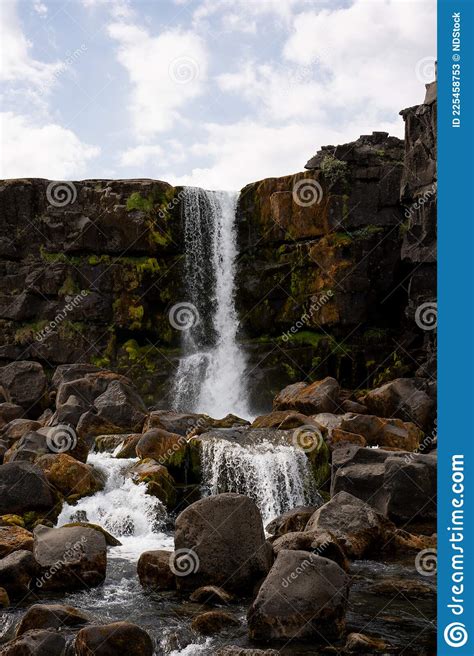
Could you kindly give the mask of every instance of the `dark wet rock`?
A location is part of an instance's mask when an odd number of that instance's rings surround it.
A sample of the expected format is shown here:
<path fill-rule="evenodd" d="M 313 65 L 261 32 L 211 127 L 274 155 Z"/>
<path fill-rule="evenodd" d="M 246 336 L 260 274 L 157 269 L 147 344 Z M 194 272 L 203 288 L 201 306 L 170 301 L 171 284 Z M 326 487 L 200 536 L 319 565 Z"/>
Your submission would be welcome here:
<path fill-rule="evenodd" d="M 366 446 L 367 444 L 366 438 L 362 435 L 352 432 L 338 428 L 333 428 L 328 431 L 328 442 L 329 446 L 333 449 L 340 447 L 341 445 L 354 444 L 361 446 Z"/>
<path fill-rule="evenodd" d="M 436 516 L 436 496 L 437 464 L 435 455 L 404 452 L 394 452 L 381 449 L 369 449 L 352 446 L 345 448 L 334 450 L 332 466 L 333 470 L 331 489 L 332 496 L 343 490 L 365 501 L 382 513 L 398 523 L 432 521 Z"/>
<path fill-rule="evenodd" d="M 35 465 L 27 462 L 12 462 L 0 466 L 0 514 L 11 513 L 21 514 L 29 510 L 52 510 L 55 501 L 49 485 L 41 469 Z"/>
<path fill-rule="evenodd" d="M 113 453 L 118 447 L 122 447 L 115 457 L 124 457 L 122 458 L 136 457 L 135 447 L 142 434 L 140 433 L 119 433 L 121 434 L 100 435 L 95 438 L 95 450 L 98 452 L 104 452 Z"/>
<path fill-rule="evenodd" d="M 0 609 L 3 608 L 7 608 L 10 604 L 10 600 L 7 591 L 2 587 L 0 587 Z"/>
<path fill-rule="evenodd" d="M 377 653 L 386 653 L 389 647 L 384 641 L 361 633 L 350 633 L 347 638 L 344 648 L 344 653 L 355 654 L 362 654 L 365 656 L 368 654 Z"/>
<path fill-rule="evenodd" d="M 66 645 L 66 639 L 61 633 L 47 630 L 32 630 L 23 634 L 19 637 L 6 644 L 1 651 L 2 656 L 63 656 Z"/>
<path fill-rule="evenodd" d="M 249 591 L 261 577 L 265 576 L 270 567 L 271 559 L 270 549 L 265 539 L 261 515 L 255 503 L 247 497 L 232 493 L 226 493 L 202 499 L 185 509 L 176 520 L 175 546 L 176 552 L 180 557 L 175 558 L 174 569 L 182 574 L 176 577 L 178 589 L 191 590 L 207 585 L 215 585 L 223 587 L 231 592 L 242 592 Z"/>
<path fill-rule="evenodd" d="M 266 526 L 266 532 L 274 536 L 280 536 L 290 532 L 302 531 L 311 517 L 318 508 L 315 506 L 299 506 L 285 512 L 274 519 Z"/>
<path fill-rule="evenodd" d="M 0 559 L 18 550 L 23 550 L 32 551 L 33 547 L 33 537 L 30 531 L 18 526 L 0 526 Z"/>
<path fill-rule="evenodd" d="M 0 429 L 13 420 L 21 418 L 24 416 L 25 412 L 24 408 L 14 403 L 4 402 L 0 404 Z"/>
<path fill-rule="evenodd" d="M 312 531 L 318 529 L 323 529 L 334 535 L 343 548 L 349 558 L 364 558 L 371 554 L 378 554 L 395 533 L 395 525 L 372 507 L 347 492 L 342 491 L 338 493 L 316 511 L 310 519 L 306 527 L 306 531 Z"/>
<path fill-rule="evenodd" d="M 28 416 L 34 417 L 41 413 L 47 401 L 47 380 L 43 368 L 39 363 L 30 361 L 17 361 L 0 368 L 0 398 L 9 403 L 13 403 L 22 407 Z"/>
<path fill-rule="evenodd" d="M 250 637 L 256 640 L 287 640 L 293 638 L 310 638 L 316 640 L 340 638 L 344 632 L 349 579 L 345 572 L 333 561 L 302 551 L 283 550 L 279 553 L 273 566 L 261 587 L 255 600 L 248 611 L 248 621 Z"/>
<path fill-rule="evenodd" d="M 71 590 L 90 587 L 98 585 L 105 579 L 107 559 L 105 537 L 99 532 L 90 528 L 77 527 L 47 528 L 39 525 L 34 531 L 34 556 L 41 568 L 41 572 L 36 582 L 37 587 L 46 590 Z"/>
<path fill-rule="evenodd" d="M 195 440 L 199 438 L 188 439 L 184 436 L 168 432 L 156 427 L 144 433 L 136 444 L 136 455 L 141 459 L 151 458 L 161 465 L 165 466 L 176 482 L 180 484 L 201 483 L 200 457 L 198 446 Z"/>
<path fill-rule="evenodd" d="M 415 451 L 419 446 L 423 438 L 423 433 L 413 422 L 405 422 L 400 419 L 394 418 L 383 418 L 366 414 L 360 415 L 348 414 L 341 417 L 339 428 L 343 430 L 361 435 L 366 439 L 368 445 L 384 447 L 393 447 L 409 451 Z"/>
<path fill-rule="evenodd" d="M 349 562 L 341 545 L 334 535 L 324 530 L 317 529 L 313 531 L 307 531 L 291 532 L 277 538 L 272 544 L 273 551 L 276 554 L 283 550 L 300 550 L 307 551 L 334 561 L 345 571 L 349 571 Z"/>
<path fill-rule="evenodd" d="M 251 424 L 251 428 L 265 428 L 288 429 L 292 429 L 304 425 L 312 424 L 313 422 L 308 417 L 308 416 L 296 411 L 288 410 L 278 410 L 271 413 L 257 417 Z M 313 425 L 317 426 L 316 421 Z"/>
<path fill-rule="evenodd" d="M 85 627 L 78 632 L 75 642 L 75 649 L 77 656 L 89 656 L 93 654 L 96 656 L 117 656 L 120 654 L 127 654 L 127 656 L 152 656 L 154 650 L 152 641 L 149 635 L 146 631 L 135 624 L 127 622 L 117 622 L 109 624 Z"/>
<path fill-rule="evenodd" d="M 167 432 L 177 434 L 184 436 L 188 435 L 199 423 L 204 422 L 209 418 L 207 415 L 194 413 L 178 413 L 165 410 L 154 410 L 148 415 L 142 432 L 146 432 L 152 429 L 158 428 Z"/>
<path fill-rule="evenodd" d="M 217 586 L 210 585 L 201 587 L 195 590 L 189 597 L 190 601 L 207 605 L 215 606 L 218 605 L 226 605 L 231 603 L 236 600 L 235 596 L 225 591 L 224 589 Z"/>
<path fill-rule="evenodd" d="M 15 442 L 23 437 L 26 433 L 40 429 L 42 427 L 39 421 L 23 418 L 17 418 L 19 419 L 14 419 L 4 426 L 0 432 L 1 437 L 11 446 Z"/>
<path fill-rule="evenodd" d="M 107 546 L 121 546 L 122 543 L 105 529 L 101 526 L 96 524 L 83 521 L 75 521 L 77 522 L 72 522 L 62 525 L 64 527 L 78 527 L 89 528 L 97 531 L 103 535 L 105 539 Z"/>
<path fill-rule="evenodd" d="M 58 629 L 62 627 L 74 627 L 84 625 L 91 621 L 90 616 L 71 606 L 56 604 L 34 604 L 28 608 L 19 623 L 16 630 L 16 635 L 19 636 L 31 630 L 38 629 Z"/>
<path fill-rule="evenodd" d="M 33 579 L 38 570 L 38 565 L 31 551 L 23 550 L 18 550 L 5 557 L 0 560 L 0 586 L 6 590 L 10 598 L 22 598 L 30 591 L 30 587 Z"/>
<path fill-rule="evenodd" d="M 43 471 L 49 483 L 61 492 L 66 498 L 72 496 L 76 499 L 94 494 L 104 488 L 105 482 L 105 478 L 103 474 L 92 466 L 83 463 L 65 453 L 42 455 L 36 462 L 37 466 Z"/>
<path fill-rule="evenodd" d="M 75 363 L 73 364 L 69 364 L 59 365 L 56 369 L 51 382 L 54 389 L 58 389 L 62 383 L 65 383 L 82 378 L 87 374 L 100 372 L 99 368 L 91 364 L 83 363 Z"/>
<path fill-rule="evenodd" d="M 129 385 L 118 380 L 114 380 L 108 385 L 107 390 L 95 399 L 94 405 L 100 418 L 131 432 L 137 432 L 141 431 L 146 417 L 147 410 L 142 400 L 136 391 Z"/>
<path fill-rule="evenodd" d="M 306 415 L 328 412 L 336 412 L 339 408 L 339 396 L 340 390 L 338 382 L 334 378 L 328 377 L 325 379 L 308 384 L 301 382 L 290 385 L 281 391 L 275 398 L 273 404 L 274 411 L 283 410 L 293 410 L 298 411 Z"/>
<path fill-rule="evenodd" d="M 341 409 L 346 413 L 364 414 L 368 412 L 366 406 L 359 402 L 354 401 L 349 399 L 346 399 L 341 402 Z"/>
<path fill-rule="evenodd" d="M 138 561 L 137 568 L 138 575 L 141 585 L 147 588 L 159 590 L 168 590 L 175 589 L 176 585 L 175 580 L 175 575 L 170 566 L 173 552 L 162 550 L 150 551 L 142 553 Z"/>
<path fill-rule="evenodd" d="M 191 623 L 191 628 L 196 632 L 203 635 L 211 635 L 219 632 L 225 628 L 239 626 L 240 622 L 231 615 L 222 611 L 209 611 L 196 616 Z"/>
<path fill-rule="evenodd" d="M 129 473 L 137 484 L 142 483 L 146 483 L 147 487 L 147 493 L 158 498 L 170 511 L 175 507 L 177 500 L 177 496 L 174 479 L 169 473 L 166 467 L 157 463 L 154 459 L 148 458 L 137 462 L 129 471 Z"/>
<path fill-rule="evenodd" d="M 428 394 L 428 384 L 425 379 L 399 378 L 368 392 L 364 397 L 364 404 L 372 414 L 384 417 L 395 417 L 407 422 L 412 422 L 425 432 L 429 432 L 433 425 L 435 409 L 435 404 Z"/>

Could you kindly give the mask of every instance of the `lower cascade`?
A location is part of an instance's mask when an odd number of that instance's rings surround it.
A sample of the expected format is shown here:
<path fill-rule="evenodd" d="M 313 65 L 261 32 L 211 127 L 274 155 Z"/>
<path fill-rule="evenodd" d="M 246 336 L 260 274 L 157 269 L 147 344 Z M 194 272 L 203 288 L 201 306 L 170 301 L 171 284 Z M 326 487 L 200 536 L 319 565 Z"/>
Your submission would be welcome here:
<path fill-rule="evenodd" d="M 266 440 L 256 444 L 243 446 L 224 439 L 209 439 L 202 442 L 203 483 L 206 493 L 213 495 L 225 492 L 236 492 L 252 498 L 260 509 L 264 522 L 268 522 L 285 511 L 301 505 L 320 505 L 323 501 L 316 487 L 310 464 L 304 452 L 292 446 L 272 443 Z"/>
<path fill-rule="evenodd" d="M 127 470 L 136 463 L 136 459 L 116 459 L 111 454 L 101 453 L 91 453 L 87 461 L 106 475 L 105 489 L 91 496 L 80 499 L 76 505 L 65 504 L 58 519 L 58 526 L 71 522 L 84 521 L 100 525 L 120 540 L 123 546 L 113 549 L 115 554 L 124 557 L 135 557 L 147 548 L 172 548 L 173 540 L 162 531 L 168 514 L 158 499 L 146 493 L 146 484 L 135 484 L 131 477 L 126 475 Z"/>
<path fill-rule="evenodd" d="M 184 226 L 186 303 L 181 305 L 187 312 L 189 320 L 183 328 L 182 346 L 183 352 L 175 378 L 171 397 L 175 409 L 183 411 L 204 412 L 216 417 L 223 416 L 231 412 L 240 416 L 249 417 L 249 411 L 245 381 L 246 364 L 244 355 L 237 342 L 237 335 L 239 324 L 234 302 L 237 249 L 235 229 L 236 206 L 238 197 L 236 193 L 208 191 L 197 188 L 185 188 L 183 200 L 183 218 Z"/>

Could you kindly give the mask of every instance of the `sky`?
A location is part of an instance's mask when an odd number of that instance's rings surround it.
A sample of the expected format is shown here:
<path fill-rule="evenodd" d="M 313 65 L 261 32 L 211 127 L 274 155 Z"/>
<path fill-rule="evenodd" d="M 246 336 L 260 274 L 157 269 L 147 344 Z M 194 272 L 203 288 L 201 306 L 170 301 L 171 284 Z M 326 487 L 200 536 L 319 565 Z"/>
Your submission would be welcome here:
<path fill-rule="evenodd" d="M 235 190 L 254 180 L 296 173 L 322 145 L 345 143 L 378 129 L 403 138 L 403 123 L 399 110 L 423 102 L 425 84 L 433 79 L 436 50 L 436 0 L 31 0 L 0 0 L 1 24 L 1 54 L 0 178 L 41 177 L 57 180 L 95 178 L 151 178 L 212 189 Z"/>

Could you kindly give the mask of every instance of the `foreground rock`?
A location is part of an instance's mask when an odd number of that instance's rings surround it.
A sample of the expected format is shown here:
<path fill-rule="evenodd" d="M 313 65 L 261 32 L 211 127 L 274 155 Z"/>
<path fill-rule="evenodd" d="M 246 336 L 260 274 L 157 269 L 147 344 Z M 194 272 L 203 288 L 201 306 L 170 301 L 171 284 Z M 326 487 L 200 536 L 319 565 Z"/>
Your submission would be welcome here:
<path fill-rule="evenodd" d="M 264 650 L 258 649 L 248 649 L 236 646 L 227 646 L 220 649 L 216 654 L 216 656 L 279 656 L 279 652 L 273 649 Z"/>
<path fill-rule="evenodd" d="M 310 519 L 306 527 L 306 531 L 321 529 L 333 534 L 343 548 L 349 558 L 363 558 L 380 553 L 394 534 L 396 529 L 394 524 L 370 506 L 354 496 L 346 492 L 339 492 L 328 502 L 316 511 Z"/>
<path fill-rule="evenodd" d="M 191 628 L 198 633 L 202 635 L 211 635 L 216 633 L 227 627 L 232 627 L 239 626 L 240 622 L 231 615 L 222 611 L 210 611 L 201 614 L 194 618 L 191 624 Z"/>
<path fill-rule="evenodd" d="M 34 546 L 33 555 L 41 568 L 41 572 L 36 582 L 37 587 L 46 590 L 71 590 L 90 587 L 98 585 L 105 579 L 107 562 L 105 537 L 99 532 L 90 528 L 76 527 L 48 528 L 39 525 L 34 531 Z"/>
<path fill-rule="evenodd" d="M 22 527 L 16 526 L 0 526 L 0 559 L 18 550 L 22 550 L 33 551 L 33 537 L 31 533 Z"/>
<path fill-rule="evenodd" d="M 303 531 L 310 518 L 318 508 L 314 506 L 299 506 L 283 513 L 271 521 L 266 527 L 266 531 L 271 535 L 278 537 L 290 532 Z"/>
<path fill-rule="evenodd" d="M 235 601 L 235 597 L 224 590 L 216 586 L 204 586 L 197 589 L 189 596 L 190 601 L 197 603 L 214 606 L 217 605 L 225 605 Z"/>
<path fill-rule="evenodd" d="M 389 518 L 398 523 L 419 523 L 436 520 L 437 500 L 437 461 L 435 455 L 388 451 L 380 449 L 369 449 L 352 446 L 335 450 L 333 454 L 331 494 L 334 495 L 341 491 L 347 492 L 365 501 Z"/>
<path fill-rule="evenodd" d="M 248 612 L 248 622 L 250 637 L 256 640 L 280 640 L 312 638 L 317 641 L 341 638 L 344 631 L 349 579 L 345 572 L 333 561 L 302 551 L 289 551 L 283 550 L 279 554 Z"/>
<path fill-rule="evenodd" d="M 252 500 L 242 495 L 231 493 L 226 493 L 198 500 L 183 511 L 176 520 L 174 568 L 177 574 L 176 578 L 178 589 L 192 590 L 207 585 L 218 585 L 231 592 L 249 592 L 259 579 L 266 575 L 271 565 L 271 553 L 265 538 L 260 512 Z"/>
<path fill-rule="evenodd" d="M 276 539 L 272 545 L 273 550 L 276 555 L 283 550 L 301 550 L 310 552 L 314 554 L 331 560 L 338 564 L 344 571 L 349 571 L 349 562 L 342 546 L 333 534 L 321 529 L 313 531 L 290 532 Z"/>
<path fill-rule="evenodd" d="M 33 555 L 30 551 L 22 550 L 18 550 L 5 557 L 0 560 L 0 586 L 5 589 L 10 598 L 21 598 L 28 594 L 31 589 L 33 580 L 38 571 L 38 565 Z"/>
<path fill-rule="evenodd" d="M 165 467 L 151 458 L 140 461 L 130 469 L 129 473 L 137 484 L 144 482 L 147 486 L 147 493 L 158 498 L 170 511 L 176 506 L 177 497 L 174 480 Z"/>
<path fill-rule="evenodd" d="M 1 652 L 2 656 L 64 656 L 66 644 L 66 638 L 60 633 L 47 630 L 33 630 L 25 633 L 5 645 Z"/>
<path fill-rule="evenodd" d="M 0 466 L 0 515 L 10 513 L 21 514 L 28 510 L 52 510 L 54 503 L 54 499 L 49 485 L 41 469 L 35 465 L 27 462 L 15 462 L 6 464 Z"/>
<path fill-rule="evenodd" d="M 295 410 L 307 415 L 329 412 L 336 412 L 339 408 L 339 396 L 340 390 L 338 382 L 334 378 L 328 377 L 322 380 L 309 384 L 301 382 L 290 385 L 283 389 L 275 398 L 273 404 L 273 410 Z"/>
<path fill-rule="evenodd" d="M 104 476 L 92 466 L 80 462 L 66 453 L 60 453 L 40 456 L 36 463 L 43 471 L 49 483 L 61 492 L 65 497 L 74 497 L 76 500 L 82 497 L 91 495 L 103 489 L 105 482 Z"/>
<path fill-rule="evenodd" d="M 153 643 L 148 633 L 137 625 L 127 622 L 117 622 L 100 626 L 92 626 L 86 627 L 80 630 L 75 640 L 75 652 L 77 656 L 112 656 L 116 656 L 123 654 L 129 656 L 152 656 L 154 651 L 153 647 Z"/>
<path fill-rule="evenodd" d="M 28 609 L 18 625 L 16 631 L 16 635 L 19 636 L 31 630 L 38 629 L 58 629 L 62 627 L 74 627 L 86 624 L 90 621 L 90 617 L 74 607 L 58 604 L 35 604 L 28 608 Z"/>
<path fill-rule="evenodd" d="M 158 550 L 154 551 L 149 551 L 142 553 L 138 561 L 137 567 L 137 571 L 141 585 L 147 588 L 158 590 L 168 590 L 176 588 L 175 579 L 175 575 L 171 568 L 170 564 L 173 554 L 172 552 L 163 550 Z"/>

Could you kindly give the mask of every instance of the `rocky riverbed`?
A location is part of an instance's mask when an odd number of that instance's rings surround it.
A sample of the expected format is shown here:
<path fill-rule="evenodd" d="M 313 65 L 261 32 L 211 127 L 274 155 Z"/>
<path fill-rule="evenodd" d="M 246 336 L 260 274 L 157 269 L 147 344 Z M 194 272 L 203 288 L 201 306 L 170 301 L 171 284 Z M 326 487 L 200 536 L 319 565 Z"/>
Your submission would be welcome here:
<path fill-rule="evenodd" d="M 0 368 L 0 380 L 5 401 L 0 404 L 0 586 L 2 655 L 163 654 L 275 654 L 377 653 L 434 654 L 436 462 L 434 387 L 424 378 L 399 378 L 375 389 L 352 393 L 332 378 L 290 385 L 275 395 L 273 411 L 249 421 L 232 415 L 217 420 L 206 415 L 148 409 L 131 381 L 119 374 L 89 365 L 61 365 L 49 380 L 38 362 L 22 361 Z M 242 451 L 268 456 L 272 477 L 252 470 Z M 270 486 L 280 505 L 263 502 L 265 486 Z M 295 468 L 290 480 L 284 475 L 291 463 Z M 214 464 L 209 473 L 209 454 L 214 453 Z M 277 464 L 283 457 L 285 465 L 279 475 Z"/>

